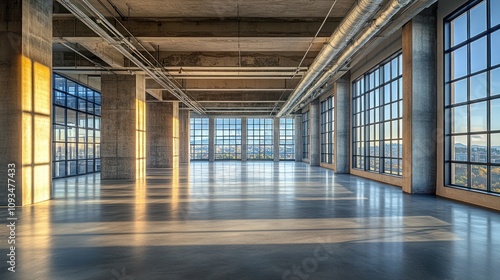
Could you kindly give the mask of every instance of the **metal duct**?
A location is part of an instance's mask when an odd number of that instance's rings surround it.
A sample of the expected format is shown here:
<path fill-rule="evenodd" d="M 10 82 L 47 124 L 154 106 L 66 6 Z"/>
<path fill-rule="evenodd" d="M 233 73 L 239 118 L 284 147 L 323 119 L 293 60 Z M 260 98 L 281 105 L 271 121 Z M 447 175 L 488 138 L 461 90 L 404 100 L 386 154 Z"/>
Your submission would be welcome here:
<path fill-rule="evenodd" d="M 341 69 L 341 67 L 347 63 L 352 56 L 356 53 L 371 39 L 390 21 L 395 14 L 408 4 L 412 0 L 395 0 L 390 3 L 389 7 L 382 12 L 367 30 L 356 39 L 341 55 L 330 69 L 323 74 L 316 84 L 309 88 L 299 102 L 299 103 L 309 96 L 315 97 L 317 96 L 316 92 L 320 86 Z"/>
<path fill-rule="evenodd" d="M 363 27 L 367 20 L 373 17 L 381 4 L 385 0 L 360 0 L 355 7 L 351 9 L 347 16 L 343 19 L 340 25 L 330 37 L 327 45 L 325 45 L 312 64 L 306 74 L 277 115 L 279 117 L 289 113 L 299 102 L 296 102 L 303 97 L 306 91 L 315 81 L 327 66 L 347 45 Z"/>

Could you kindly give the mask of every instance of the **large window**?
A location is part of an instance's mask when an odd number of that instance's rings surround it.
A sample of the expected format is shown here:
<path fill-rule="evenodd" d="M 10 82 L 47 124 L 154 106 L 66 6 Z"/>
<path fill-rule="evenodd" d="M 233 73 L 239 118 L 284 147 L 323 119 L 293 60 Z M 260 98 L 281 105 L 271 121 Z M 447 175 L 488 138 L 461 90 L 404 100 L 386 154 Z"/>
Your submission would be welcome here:
<path fill-rule="evenodd" d="M 190 118 L 190 154 L 191 160 L 209 160 L 209 118 Z"/>
<path fill-rule="evenodd" d="M 334 100 L 332 96 L 321 102 L 321 162 L 325 163 L 332 164 L 334 160 Z"/>
<path fill-rule="evenodd" d="M 100 150 L 101 96 L 99 92 L 54 73 L 53 91 L 53 177 L 56 178 L 96 172 L 100 171 Z"/>
<path fill-rule="evenodd" d="M 497 48 L 500 44 L 500 0 L 474 1 L 449 16 L 445 21 L 445 112 L 446 146 L 445 153 L 446 185 L 497 193 L 500 193 L 500 53 Z"/>
<path fill-rule="evenodd" d="M 295 122 L 293 118 L 280 118 L 280 128 L 279 151 L 279 160 L 295 160 Z"/>
<path fill-rule="evenodd" d="M 309 134 L 309 111 L 308 111 L 302 114 L 302 157 L 306 159 L 309 158 L 309 147 L 310 143 Z"/>
<path fill-rule="evenodd" d="M 247 121 L 247 158 L 249 159 L 268 160 L 273 159 L 273 118 L 248 118 Z"/>
<path fill-rule="evenodd" d="M 402 114 L 402 55 L 398 54 L 353 82 L 353 168 L 372 172 L 389 174 L 398 176 L 402 176 Z"/>
<path fill-rule="evenodd" d="M 215 159 L 241 159 L 241 118 L 216 118 L 215 121 Z"/>

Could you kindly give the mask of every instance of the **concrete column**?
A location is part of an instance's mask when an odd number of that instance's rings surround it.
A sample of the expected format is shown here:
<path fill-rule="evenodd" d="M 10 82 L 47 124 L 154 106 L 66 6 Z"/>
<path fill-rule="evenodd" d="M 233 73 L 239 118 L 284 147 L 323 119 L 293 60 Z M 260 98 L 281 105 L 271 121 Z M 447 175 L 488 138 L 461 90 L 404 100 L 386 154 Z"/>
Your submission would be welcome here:
<path fill-rule="evenodd" d="M 309 123 L 310 135 L 310 152 L 309 150 L 310 158 L 310 166 L 320 166 L 320 111 L 319 100 L 318 98 L 311 102 L 310 107 L 310 119 Z"/>
<path fill-rule="evenodd" d="M 299 115 L 294 117 L 295 133 L 294 145 L 295 147 L 295 161 L 298 162 L 302 162 L 302 119 L 301 115 Z"/>
<path fill-rule="evenodd" d="M 351 128 L 350 123 L 351 105 L 349 76 L 347 75 L 336 81 L 334 85 L 334 126 L 334 171 L 338 174 L 346 174 L 350 173 L 350 155 L 351 147 L 350 134 Z"/>
<path fill-rule="evenodd" d="M 147 118 L 148 127 L 147 140 L 147 168 L 174 168 L 178 167 L 179 159 L 179 130 L 180 123 L 179 118 L 179 102 L 151 102 L 146 104 L 148 109 Z"/>
<path fill-rule="evenodd" d="M 0 136 L 0 177 L 3 181 L 0 191 L 0 205 L 5 206 L 9 205 L 8 194 L 15 194 L 15 206 L 27 205 L 50 199 L 52 175 L 51 168 L 51 103 L 52 89 L 51 85 L 52 63 L 52 0 L 39 0 L 23 1 L 5 0 L 0 2 L 0 13 L 2 17 L 0 24 Z"/>
<path fill-rule="evenodd" d="M 146 159 L 146 118 L 145 87 L 145 75 L 124 75 L 106 74 L 101 76 L 102 107 L 101 148 L 101 179 L 139 179 L 145 177 Z"/>
<path fill-rule="evenodd" d="M 214 117 L 209 117 L 209 162 L 214 162 L 215 158 L 215 121 Z"/>
<path fill-rule="evenodd" d="M 434 194 L 436 189 L 436 148 L 437 144 L 436 137 L 437 126 L 436 91 L 436 17 L 435 10 L 429 9 L 415 17 L 403 27 L 402 39 L 403 49 L 403 102 L 404 106 L 403 125 L 403 191 L 409 193 Z"/>
<path fill-rule="evenodd" d="M 273 133 L 274 133 L 273 142 L 273 146 L 274 160 L 275 162 L 279 161 L 279 156 L 280 130 L 280 119 L 278 118 L 274 118 Z"/>
<path fill-rule="evenodd" d="M 248 133 L 247 118 L 245 117 L 244 116 L 241 120 L 241 145 L 242 143 L 241 150 L 241 161 L 245 162 L 245 160 L 246 162 L 248 157 L 247 154 L 247 137 Z"/>
<path fill-rule="evenodd" d="M 188 110 L 179 110 L 180 129 L 179 144 L 180 142 L 179 149 L 179 162 L 182 163 L 189 163 L 190 161 L 190 111 Z"/>

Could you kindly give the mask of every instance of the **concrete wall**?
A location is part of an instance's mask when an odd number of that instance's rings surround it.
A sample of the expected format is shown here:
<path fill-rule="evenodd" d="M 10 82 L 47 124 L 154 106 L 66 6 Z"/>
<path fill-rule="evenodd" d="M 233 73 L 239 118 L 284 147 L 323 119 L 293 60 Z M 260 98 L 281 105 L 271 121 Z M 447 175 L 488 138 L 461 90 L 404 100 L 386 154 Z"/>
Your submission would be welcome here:
<path fill-rule="evenodd" d="M 403 155 L 403 191 L 408 193 L 435 194 L 436 190 L 435 184 L 436 176 L 436 92 L 436 11 L 434 7 L 425 11 L 415 17 L 403 27 L 403 93 L 403 111 L 406 112 L 403 117 Z"/>
<path fill-rule="evenodd" d="M 146 115 L 139 112 L 145 109 L 140 109 L 140 104 L 144 104 L 145 100 L 145 79 L 144 75 L 118 75 L 109 74 L 101 76 L 102 102 L 101 153 L 101 179 L 136 179 L 137 175 L 145 173 L 145 164 L 137 166 L 137 153 L 141 152 L 145 147 L 145 139 L 142 138 L 142 130 L 137 127 L 145 121 Z"/>
<path fill-rule="evenodd" d="M 180 131 L 179 140 L 179 163 L 190 163 L 190 110 L 179 110 Z"/>
<path fill-rule="evenodd" d="M 350 133 L 351 129 L 350 120 L 351 111 L 350 92 L 351 87 L 349 77 L 350 76 L 346 75 L 337 81 L 334 86 L 334 104 L 335 109 L 334 113 L 335 117 L 334 130 L 334 171 L 339 174 L 344 174 L 349 173 L 350 169 L 351 150 Z"/>
<path fill-rule="evenodd" d="M 26 205 L 50 199 L 51 193 L 51 106 L 52 38 L 52 0 L 25 0 L 21 1 L 5 0 L 0 2 L 0 12 L 2 19 L 0 26 L 0 96 L 1 100 L 0 105 L 0 176 L 5 182 L 4 187 L 0 188 L 0 205 L 8 205 L 8 178 L 14 179 L 15 183 L 11 181 L 17 206 Z"/>
<path fill-rule="evenodd" d="M 437 119 L 437 133 L 438 137 L 437 146 L 437 178 L 436 182 L 437 188 L 435 193 L 439 196 L 446 197 L 452 199 L 495 209 L 500 210 L 500 197 L 498 196 L 485 194 L 479 192 L 459 189 L 457 188 L 445 187 L 444 172 L 444 109 L 444 62 L 443 54 L 444 46 L 443 26 L 444 18 L 461 6 L 468 2 L 464 0 L 448 1 L 443 0 L 438 2 L 437 21 L 437 106 L 438 110 Z"/>
<path fill-rule="evenodd" d="M 179 102 L 151 102 L 147 104 L 148 133 L 147 134 L 147 168 L 171 168 L 178 166 L 179 160 L 179 110 L 178 106 Z"/>
<path fill-rule="evenodd" d="M 302 119 L 300 115 L 294 117 L 295 125 L 295 161 L 298 162 L 302 162 Z"/>

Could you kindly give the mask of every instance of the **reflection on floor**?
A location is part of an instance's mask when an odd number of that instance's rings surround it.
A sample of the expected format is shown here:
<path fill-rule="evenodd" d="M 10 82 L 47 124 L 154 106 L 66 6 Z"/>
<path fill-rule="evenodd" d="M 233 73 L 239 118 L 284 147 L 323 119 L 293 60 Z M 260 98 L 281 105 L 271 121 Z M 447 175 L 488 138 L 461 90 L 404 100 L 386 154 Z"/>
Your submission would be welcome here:
<path fill-rule="evenodd" d="M 1 261 L 0 279 L 330 279 L 496 279 L 500 273 L 500 215 L 496 212 L 430 196 L 412 196 L 403 194 L 399 188 L 347 175 L 336 175 L 331 171 L 294 162 L 195 162 L 176 171 L 164 169 L 149 170 L 147 180 L 135 182 L 100 181 L 99 174 L 54 180 L 54 200 L 18 209 L 17 248 L 17 273 L 7 272 L 8 263 Z M 6 222 L 6 208 L 0 212 L 0 218 Z M 2 252 L 6 252 L 7 244 L 4 240 L 1 244 Z"/>

